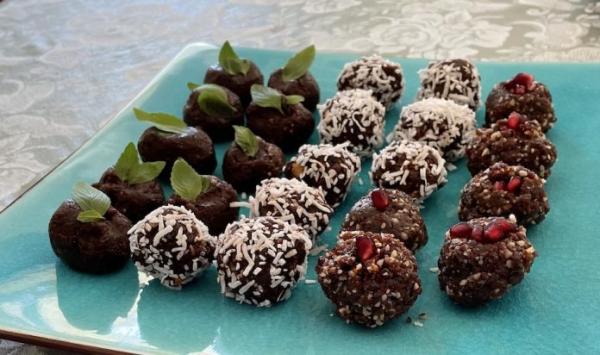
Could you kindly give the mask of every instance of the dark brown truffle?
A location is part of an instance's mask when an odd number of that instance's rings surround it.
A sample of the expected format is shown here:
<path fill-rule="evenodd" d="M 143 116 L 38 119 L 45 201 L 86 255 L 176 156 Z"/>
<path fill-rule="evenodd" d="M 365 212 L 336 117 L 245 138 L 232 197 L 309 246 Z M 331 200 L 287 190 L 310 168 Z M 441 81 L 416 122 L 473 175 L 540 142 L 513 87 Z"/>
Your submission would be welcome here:
<path fill-rule="evenodd" d="M 421 291 L 420 281 L 418 276 L 416 260 L 411 251 L 406 248 L 403 243 L 389 234 L 382 234 L 357 231 L 351 232 L 347 231 L 341 233 L 336 246 L 319 259 L 316 269 L 318 280 L 325 294 L 336 306 L 336 313 L 348 323 L 353 322 L 369 327 L 379 326 L 405 312 L 413 305 Z"/>
<path fill-rule="evenodd" d="M 50 242 L 55 254 L 65 263 L 72 268 L 79 271 L 97 274 L 112 272 L 123 267 L 129 258 L 129 243 L 127 237 L 127 232 L 131 226 L 130 220 L 114 208 L 110 207 L 106 212 L 102 220 L 86 223 L 76 220 L 82 210 L 73 200 L 67 200 L 57 209 L 51 218 L 49 225 L 49 234 Z"/>
<path fill-rule="evenodd" d="M 164 202 L 164 197 L 162 189 L 159 183 L 155 180 L 143 183 L 135 184 L 130 184 L 121 180 L 117 175 L 112 167 L 105 171 L 98 183 L 94 184 L 93 186 L 108 195 L 111 200 L 112 206 L 129 218 L 133 222 L 137 222 L 154 209 L 160 207 Z"/>
<path fill-rule="evenodd" d="M 248 72 L 245 74 L 238 74 L 232 75 L 228 73 L 219 65 L 213 65 L 207 69 L 204 79 L 204 83 L 217 84 L 230 90 L 236 94 L 240 99 L 243 106 L 247 107 L 252 100 L 251 93 L 251 86 L 254 84 L 263 84 L 263 76 L 256 64 L 249 60 L 250 66 Z"/>
<path fill-rule="evenodd" d="M 299 95 L 304 97 L 303 105 L 310 111 L 314 111 L 320 99 L 320 90 L 317 82 L 310 72 L 307 72 L 302 76 L 297 79 L 289 81 L 284 81 L 282 77 L 283 69 L 278 69 L 272 73 L 268 81 L 268 86 L 277 90 L 285 95 Z"/>
<path fill-rule="evenodd" d="M 223 88 L 227 95 L 229 104 L 235 109 L 235 113 L 231 116 L 219 116 L 208 114 L 201 109 L 198 103 L 198 98 L 202 91 L 202 87 L 198 87 L 192 91 L 184 108 L 183 113 L 183 120 L 190 126 L 199 127 L 207 133 L 214 142 L 218 142 L 227 141 L 233 139 L 234 134 L 233 125 L 243 125 L 244 121 L 244 109 L 239 97 L 229 89 Z"/>
<path fill-rule="evenodd" d="M 428 239 L 426 227 L 420 212 L 419 207 L 415 204 L 415 200 L 401 191 L 388 189 L 377 189 L 371 191 L 360 199 L 355 204 L 345 218 L 342 228 L 343 231 L 363 231 L 367 232 L 391 234 L 397 239 L 403 242 L 408 249 L 414 251 L 426 244 Z M 377 194 L 383 194 L 384 196 L 378 200 Z"/>
<path fill-rule="evenodd" d="M 138 142 L 138 151 L 143 161 L 165 161 L 166 164 L 160 176 L 165 177 L 170 176 L 172 166 L 177 158 L 184 158 L 199 174 L 212 174 L 217 166 L 214 147 L 212 140 L 205 132 L 198 128 L 192 127 L 188 127 L 185 132 L 180 134 L 161 131 L 153 126 L 144 131 Z"/>
<path fill-rule="evenodd" d="M 519 224 L 525 225 L 538 223 L 542 221 L 549 210 L 548 198 L 544 190 L 544 181 L 533 172 L 520 166 L 510 166 L 503 163 L 496 163 L 489 168 L 475 175 L 467 184 L 462 191 L 458 214 L 460 220 L 467 221 L 475 218 L 499 216 L 509 217 L 511 214 L 515 216 Z"/>
<path fill-rule="evenodd" d="M 237 194 L 231 185 L 214 176 L 210 176 L 210 187 L 203 193 L 198 196 L 195 201 L 189 201 L 176 194 L 172 195 L 166 203 L 177 206 L 182 206 L 193 212 L 195 216 L 207 226 L 211 235 L 218 235 L 224 231 L 227 224 L 236 220 L 239 212 L 239 207 L 230 207 L 230 204 L 238 201 Z"/>
<path fill-rule="evenodd" d="M 492 300 L 501 298 L 513 286 L 519 283 L 529 271 L 536 255 L 535 250 L 526 237 L 526 231 L 524 227 L 518 226 L 511 221 L 500 217 L 491 217 L 476 219 L 454 225 L 446 234 L 438 262 L 439 272 L 438 276 L 440 287 L 454 302 L 467 306 L 477 306 Z"/>
<path fill-rule="evenodd" d="M 255 156 L 249 157 L 239 145 L 234 142 L 225 153 L 222 166 L 224 179 L 234 187 L 238 193 L 254 193 L 256 187 L 262 180 L 279 176 L 284 163 L 284 158 L 283 153 L 280 148 L 257 137 L 258 143 L 258 150 Z"/>

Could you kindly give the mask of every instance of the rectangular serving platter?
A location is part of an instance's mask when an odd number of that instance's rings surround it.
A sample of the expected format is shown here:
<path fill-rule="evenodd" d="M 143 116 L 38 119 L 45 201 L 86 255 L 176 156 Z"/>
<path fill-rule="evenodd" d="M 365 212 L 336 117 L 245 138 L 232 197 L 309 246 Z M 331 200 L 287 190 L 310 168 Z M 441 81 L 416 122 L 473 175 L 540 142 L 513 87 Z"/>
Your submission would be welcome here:
<path fill-rule="evenodd" d="M 334 314 L 334 307 L 325 297 L 318 284 L 301 282 L 288 301 L 269 309 L 260 309 L 237 303 L 220 295 L 214 267 L 180 292 L 166 289 L 138 274 L 132 264 L 112 275 L 94 276 L 74 272 L 57 260 L 50 247 L 47 231 L 48 220 L 59 204 L 70 195 L 71 186 L 78 181 L 95 182 L 106 168 L 114 163 L 125 145 L 136 140 L 147 126 L 133 119 L 132 107 L 180 115 L 188 93 L 186 82 L 201 82 L 206 67 L 216 62 L 217 48 L 204 44 L 193 44 L 188 46 L 122 111 L 84 146 L 0 215 L 0 337 L 72 349 L 109 350 L 138 353 L 183 353 L 198 352 L 228 354 L 400 353 L 423 354 L 508 353 L 600 353 L 600 271 L 599 201 L 597 187 L 600 180 L 600 114 L 598 99 L 600 92 L 600 64 L 479 63 L 485 97 L 494 84 L 521 71 L 530 72 L 551 88 L 559 121 L 547 136 L 558 146 L 559 158 L 546 185 L 552 210 L 543 223 L 529 229 L 529 236 L 539 255 L 526 279 L 502 299 L 479 308 L 467 309 L 453 305 L 439 289 L 436 274 L 429 269 L 435 267 L 444 231 L 457 220 L 456 211 L 460 190 L 470 177 L 463 160 L 449 176 L 449 183 L 427 200 L 422 211 L 428 228 L 429 242 L 417 255 L 423 292 L 413 307 L 402 317 L 378 329 L 368 329 L 346 324 Z M 320 83 L 323 100 L 334 95 L 336 78 L 344 63 L 357 58 L 353 54 L 319 53 L 311 70 Z M 344 205 L 337 209 L 329 230 L 321 238 L 327 245 L 333 245 L 343 218 L 354 202 L 370 188 L 368 158 Z M 427 65 L 425 60 L 396 58 L 404 67 L 408 87 L 400 103 L 387 114 L 387 132 L 397 122 L 400 106 L 413 102 L 418 84 L 417 70 Z M 288 52 L 240 48 L 240 55 L 254 60 L 266 75 L 287 61 Z M 405 322 L 407 315 L 415 319 L 420 312 L 428 315 L 421 328 Z M 311 257 L 307 279 L 314 280 L 315 257 Z M 229 143 L 216 145 L 219 162 Z M 318 136 L 315 131 L 309 142 L 318 143 Z M 481 109 L 477 117 L 481 125 L 483 113 Z M 220 164 L 214 175 L 221 176 Z"/>

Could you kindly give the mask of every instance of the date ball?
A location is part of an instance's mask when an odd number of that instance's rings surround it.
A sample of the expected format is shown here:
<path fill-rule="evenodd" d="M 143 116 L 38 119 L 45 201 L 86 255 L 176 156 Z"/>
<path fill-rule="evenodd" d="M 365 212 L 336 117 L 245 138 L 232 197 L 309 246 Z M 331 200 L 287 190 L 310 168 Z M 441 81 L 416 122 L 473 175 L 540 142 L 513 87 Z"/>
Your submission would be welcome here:
<path fill-rule="evenodd" d="M 512 166 L 502 163 L 496 163 L 489 168 L 475 175 L 462 190 L 458 213 L 460 221 L 466 221 L 476 218 L 498 216 L 508 217 L 514 215 L 518 223 L 524 225 L 540 223 L 549 211 L 548 198 L 544 189 L 544 181 L 532 171 L 520 166 Z"/>
<path fill-rule="evenodd" d="M 492 300 L 499 299 L 514 286 L 521 282 L 530 269 L 537 254 L 534 248 L 528 241 L 525 228 L 517 225 L 513 221 L 500 217 L 485 217 L 471 220 L 454 225 L 446 234 L 438 263 L 439 271 L 438 278 L 440 287 L 455 303 L 466 306 L 478 306 Z"/>
<path fill-rule="evenodd" d="M 226 152 L 224 157 L 222 166 L 224 179 L 234 187 L 237 192 L 254 193 L 256 187 L 262 180 L 280 176 L 285 159 L 282 150 L 277 146 L 265 141 L 261 138 L 257 136 L 258 146 L 258 152 L 253 156 L 247 155 L 242 148 L 234 142 Z"/>
<path fill-rule="evenodd" d="M 426 227 L 420 212 L 419 207 L 415 204 L 415 200 L 403 192 L 397 190 L 385 189 L 374 189 L 357 201 L 345 218 L 342 228 L 343 231 L 361 231 L 377 233 L 383 233 L 392 235 L 397 239 L 403 242 L 405 246 L 413 252 L 425 245 L 428 239 Z"/>
<path fill-rule="evenodd" d="M 354 89 L 338 92 L 334 97 L 326 101 L 320 109 L 321 119 L 318 128 L 321 143 L 334 145 L 348 143 L 353 152 L 361 156 L 368 156 L 383 143 L 383 138 L 385 107 L 371 96 L 371 91 L 360 89 Z"/>
<path fill-rule="evenodd" d="M 173 164 L 180 157 L 184 159 L 200 174 L 212 174 L 217 166 L 217 162 L 213 143 L 211 139 L 203 130 L 193 127 L 188 127 L 184 133 L 178 133 L 164 132 L 154 127 L 150 127 L 144 131 L 138 142 L 138 151 L 143 161 L 165 161 L 166 164 L 160 176 L 167 179 L 170 175 Z"/>
<path fill-rule="evenodd" d="M 465 59 L 446 59 L 440 61 L 430 62 L 427 68 L 420 70 L 419 74 L 421 85 L 417 95 L 418 100 L 432 97 L 451 100 L 459 104 L 468 106 L 475 111 L 480 107 L 481 90 L 480 75 L 476 66 L 471 62 Z"/>
<path fill-rule="evenodd" d="M 513 112 L 517 112 L 527 117 L 528 119 L 537 121 L 544 132 L 552 128 L 557 119 L 555 113 L 550 92 L 544 84 L 537 82 L 531 74 L 523 73 L 519 73 L 511 80 L 505 81 L 500 83 L 495 86 L 487 97 L 485 118 L 487 127 L 491 125 L 495 122 L 505 118 Z"/>
<path fill-rule="evenodd" d="M 181 206 L 193 212 L 194 215 L 208 227 L 209 232 L 213 235 L 217 235 L 223 232 L 228 224 L 238 219 L 239 207 L 232 207 L 231 204 L 238 201 L 237 193 L 230 184 L 214 176 L 209 176 L 210 181 L 210 185 L 207 190 L 199 195 L 195 201 L 189 201 L 175 193 L 168 199 L 167 203 L 171 205 Z"/>
<path fill-rule="evenodd" d="M 284 81 L 282 75 L 284 69 L 279 69 L 272 73 L 268 81 L 268 86 L 277 90 L 285 95 L 299 95 L 304 97 L 303 105 L 311 112 L 315 110 L 320 100 L 320 90 L 317 82 L 311 73 L 307 71 L 304 75 L 294 80 L 288 81 Z"/>
<path fill-rule="evenodd" d="M 190 94 L 186 104 L 183 110 L 183 120 L 190 126 L 199 127 L 210 136 L 214 142 L 220 142 L 232 140 L 234 135 L 233 125 L 243 125 L 244 121 L 244 108 L 239 97 L 230 90 L 226 88 L 222 88 L 226 93 L 229 105 L 236 111 L 232 115 L 222 114 L 216 114 L 216 112 L 208 113 L 202 110 L 198 102 L 198 98 L 203 91 L 201 86 L 193 90 Z"/>
<path fill-rule="evenodd" d="M 215 248 L 216 239 L 210 235 L 205 224 L 198 220 L 191 211 L 179 206 L 166 205 L 153 211 L 129 230 L 129 243 L 133 260 L 138 270 L 160 280 L 161 284 L 169 288 L 178 289 L 191 281 L 211 264 Z"/>
<path fill-rule="evenodd" d="M 348 323 L 354 322 L 364 326 L 374 328 L 406 312 L 414 303 L 421 292 L 421 286 L 415 258 L 410 250 L 406 248 L 402 242 L 390 234 L 355 231 L 345 231 L 340 234 L 337 245 L 319 259 L 316 269 L 318 280 L 325 294 L 336 305 L 336 313 Z"/>
<path fill-rule="evenodd" d="M 337 80 L 337 87 L 339 91 L 355 89 L 360 89 L 371 90 L 372 95 L 387 109 L 388 109 L 401 98 L 405 87 L 405 81 L 402 67 L 399 63 L 395 63 L 380 56 L 374 53 L 374 55 L 362 57 L 361 59 L 345 64 Z"/>
<path fill-rule="evenodd" d="M 378 153 L 374 155 L 370 175 L 373 182 L 377 187 L 399 190 L 420 201 L 424 200 L 447 182 L 447 171 L 445 167 L 446 162 L 437 149 L 431 147 L 420 142 L 403 140 L 392 142 Z"/>
<path fill-rule="evenodd" d="M 427 98 L 404 107 L 401 112 L 399 121 L 389 139 L 394 140 L 410 140 L 419 141 L 439 150 L 447 161 L 456 161 L 464 156 L 466 147 L 475 135 L 476 125 L 475 112 L 465 105 L 461 105 L 449 100 L 434 98 Z"/>
<path fill-rule="evenodd" d="M 319 189 L 311 187 L 302 181 L 296 179 L 278 178 L 272 178 L 263 181 L 257 188 L 255 196 L 249 199 L 250 208 L 253 216 L 270 216 L 280 218 L 287 222 L 298 225 L 305 229 L 311 237 L 313 241 L 316 241 L 317 236 L 324 231 L 328 224 L 333 210 L 325 199 L 324 193 Z"/>
<path fill-rule="evenodd" d="M 237 301 L 261 307 L 268 307 L 289 298 L 298 281 L 304 277 L 307 267 L 307 255 L 312 246 L 310 238 L 302 228 L 296 225 L 288 223 L 279 218 L 267 217 L 243 218 L 229 225 L 223 234 L 219 237 L 216 252 L 218 276 L 222 294 Z"/>
<path fill-rule="evenodd" d="M 127 237 L 127 232 L 131 226 L 130 220 L 116 209 L 111 207 L 105 212 L 104 219 L 92 222 L 80 222 L 77 218 L 82 210 L 79 205 L 72 200 L 67 200 L 61 204 L 52 216 L 49 225 L 49 236 L 51 245 L 54 252 L 64 263 L 75 270 L 88 273 L 99 274 L 112 272 L 122 268 L 129 259 L 130 252 Z"/>
<path fill-rule="evenodd" d="M 164 204 L 164 197 L 162 189 L 158 181 L 154 180 L 142 183 L 134 184 L 129 184 L 128 182 L 121 180 L 115 172 L 113 168 L 109 168 L 102 176 L 99 182 L 92 186 L 96 188 L 108 195 L 111 201 L 113 207 L 126 216 L 133 222 L 137 222 L 150 212 Z"/>
<path fill-rule="evenodd" d="M 283 170 L 285 177 L 300 179 L 310 186 L 321 189 L 325 194 L 326 201 L 333 208 L 337 207 L 345 198 L 354 178 L 361 171 L 361 162 L 360 157 L 349 150 L 347 144 L 336 145 L 324 144 L 319 145 L 304 145 L 299 149 L 298 154 L 291 159 L 286 165 Z"/>
<path fill-rule="evenodd" d="M 468 160 L 468 167 L 472 176 L 498 162 L 503 162 L 510 165 L 520 165 L 534 172 L 544 179 L 550 175 L 550 169 L 555 162 L 557 157 L 556 148 L 546 137 L 537 121 L 530 120 L 517 113 L 512 113 L 508 119 L 500 120 L 493 124 L 491 128 L 482 128 L 477 130 L 475 137 L 467 148 L 466 153 Z"/>
<path fill-rule="evenodd" d="M 246 112 L 247 118 L 247 127 L 263 139 L 278 146 L 285 152 L 289 152 L 294 151 L 308 140 L 314 129 L 315 124 L 311 112 L 306 109 L 302 104 L 284 105 L 282 112 L 273 108 L 261 107 L 253 102 L 248 107 Z"/>
<path fill-rule="evenodd" d="M 253 61 L 247 61 L 251 64 L 248 71 L 245 75 L 240 73 L 232 75 L 225 71 L 221 66 L 217 65 L 210 66 L 206 72 L 204 79 L 204 83 L 211 84 L 215 84 L 227 88 L 238 96 L 242 103 L 243 107 L 247 107 L 252 100 L 251 93 L 251 86 L 254 84 L 262 85 L 264 80 L 263 76 L 259 69 Z"/>

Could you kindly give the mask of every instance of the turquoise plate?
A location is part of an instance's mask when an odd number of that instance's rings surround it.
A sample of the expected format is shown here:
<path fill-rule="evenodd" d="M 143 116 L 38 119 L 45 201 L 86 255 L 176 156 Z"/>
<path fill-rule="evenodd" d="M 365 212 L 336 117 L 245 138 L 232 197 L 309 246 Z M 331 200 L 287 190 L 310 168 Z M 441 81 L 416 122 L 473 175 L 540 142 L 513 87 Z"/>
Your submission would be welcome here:
<path fill-rule="evenodd" d="M 71 271 L 54 256 L 48 240 L 47 223 L 57 206 L 69 196 L 72 185 L 79 180 L 95 182 L 104 170 L 114 163 L 127 142 L 134 141 L 147 126 L 135 120 L 131 108 L 137 105 L 148 111 L 163 111 L 179 115 L 188 95 L 187 81 L 201 82 L 205 69 L 216 61 L 217 51 L 211 46 L 196 44 L 185 48 L 134 101 L 83 147 L 0 216 L 0 336 L 32 342 L 77 348 L 105 348 L 127 352 L 162 353 L 201 352 L 231 354 L 399 353 L 422 354 L 507 353 L 600 353 L 600 227 L 600 198 L 596 195 L 600 181 L 600 118 L 598 99 L 600 92 L 600 65 L 479 63 L 485 94 L 493 85 L 519 71 L 529 71 L 552 89 L 559 121 L 548 137 L 556 144 L 560 157 L 547 184 L 552 209 L 545 222 L 529 229 L 529 235 L 539 254 L 529 276 L 501 300 L 477 309 L 466 309 L 453 305 L 439 289 L 435 273 L 429 270 L 436 265 L 444 231 L 457 220 L 456 212 L 460 188 L 470 179 L 464 161 L 449 175 L 449 183 L 426 202 L 423 212 L 430 235 L 429 243 L 417 255 L 424 292 L 406 315 L 378 329 L 371 330 L 346 324 L 333 314 L 334 309 L 317 284 L 300 283 L 290 300 L 268 310 L 239 304 L 220 295 L 214 267 L 181 292 L 169 290 L 139 275 L 131 264 L 118 273 L 106 276 L 91 276 Z M 320 53 L 311 69 L 321 86 L 323 99 L 335 94 L 335 79 L 343 65 L 357 56 L 348 54 Z M 368 173 L 370 161 L 365 161 L 361 175 L 364 185 L 356 181 L 345 203 L 337 211 L 323 240 L 330 245 L 334 243 L 341 221 L 354 202 L 369 189 Z M 241 48 L 241 55 L 254 60 L 266 74 L 285 62 L 291 53 Z M 408 88 L 401 105 L 413 101 L 418 83 L 417 70 L 427 63 L 423 60 L 400 60 L 407 76 Z M 420 328 L 405 322 L 406 316 L 414 318 L 423 311 L 428 317 Z M 400 104 L 388 113 L 388 132 L 397 120 Z M 312 256 L 307 279 L 315 279 L 314 266 L 316 258 Z M 221 158 L 228 144 L 219 144 L 216 151 Z M 318 138 L 315 132 L 310 141 L 315 144 Z"/>

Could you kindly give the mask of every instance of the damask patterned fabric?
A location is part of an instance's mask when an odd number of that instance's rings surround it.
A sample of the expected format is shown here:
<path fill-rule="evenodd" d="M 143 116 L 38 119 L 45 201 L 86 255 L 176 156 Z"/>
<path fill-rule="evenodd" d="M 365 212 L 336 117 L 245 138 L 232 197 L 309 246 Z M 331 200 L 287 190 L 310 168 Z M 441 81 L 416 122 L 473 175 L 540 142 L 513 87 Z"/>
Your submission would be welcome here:
<path fill-rule="evenodd" d="M 568 0 L 337 0 L 186 0 L 165 2 L 157 0 L 110 1 L 76 0 L 0 0 L 0 211 L 8 205 L 81 145 L 122 107 L 187 43 L 199 41 L 219 43 L 228 38 L 238 45 L 257 47 L 298 49 L 312 42 L 322 51 L 347 51 L 365 54 L 377 53 L 394 56 L 436 58 L 463 56 L 481 60 L 516 61 L 600 61 L 600 1 Z M 14 350 L 5 343 L 0 343 L 0 353 Z"/>

